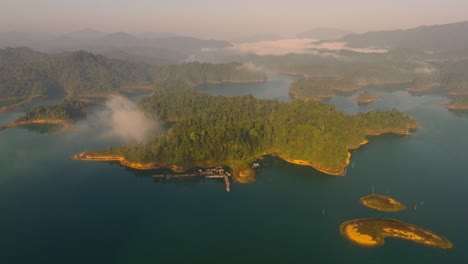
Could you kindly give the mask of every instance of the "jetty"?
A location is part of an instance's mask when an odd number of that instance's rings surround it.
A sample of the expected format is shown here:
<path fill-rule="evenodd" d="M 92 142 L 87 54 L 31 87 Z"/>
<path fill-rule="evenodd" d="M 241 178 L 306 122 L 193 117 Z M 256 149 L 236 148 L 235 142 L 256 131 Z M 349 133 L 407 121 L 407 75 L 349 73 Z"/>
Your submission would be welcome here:
<path fill-rule="evenodd" d="M 225 184 L 227 193 L 228 192 L 230 192 L 230 182 L 229 177 L 231 177 L 231 173 L 230 173 L 222 168 L 221 166 L 218 166 L 214 168 L 203 169 L 205 170 L 200 169 L 196 172 L 191 173 L 187 173 L 179 174 L 181 173 L 167 174 L 156 174 L 151 176 L 155 179 L 167 179 L 167 180 L 171 179 L 186 178 L 199 177 L 203 177 L 207 179 L 224 179 Z"/>

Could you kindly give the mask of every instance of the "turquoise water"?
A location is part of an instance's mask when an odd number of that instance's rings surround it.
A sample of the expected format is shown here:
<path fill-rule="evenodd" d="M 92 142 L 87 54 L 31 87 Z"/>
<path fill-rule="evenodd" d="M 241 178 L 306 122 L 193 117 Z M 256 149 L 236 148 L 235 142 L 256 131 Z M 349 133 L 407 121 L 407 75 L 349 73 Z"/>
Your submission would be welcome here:
<path fill-rule="evenodd" d="M 73 153 L 125 143 L 118 140 L 100 137 L 98 132 L 91 130 L 43 134 L 23 128 L 11 128 L 0 133 L 0 256 L 2 263 L 257 263 L 464 263 L 468 258 L 467 246 L 468 222 L 468 153 L 468 115 L 450 113 L 439 105 L 449 100 L 441 96 L 429 95 L 414 97 L 405 92 L 376 93 L 381 100 L 364 107 L 359 107 L 348 97 L 336 97 L 329 101 L 339 109 L 348 113 L 378 109 L 396 108 L 413 115 L 423 128 L 409 136 L 388 135 L 370 138 L 370 143 L 353 152 L 351 164 L 345 177 L 330 177 L 307 167 L 295 166 L 272 157 L 261 160 L 255 183 L 245 185 L 233 183 L 229 194 L 225 192 L 223 182 L 215 180 L 155 181 L 149 176 L 155 172 L 137 172 L 112 163 L 98 163 L 74 161 L 69 158 Z M 455 244 L 452 250 L 442 250 L 396 239 L 388 239 L 383 247 L 363 248 L 350 243 L 339 234 L 339 226 L 343 221 L 364 217 L 394 217 L 433 231 L 450 239 Z M 240 85 L 235 93 L 230 85 L 204 92 L 219 94 L 243 94 L 250 89 L 256 96 L 287 100 L 287 84 L 291 79 L 282 79 L 254 85 Z M 373 188 L 377 193 L 388 194 L 406 204 L 409 209 L 403 212 L 391 214 L 373 211 L 360 205 L 359 198 L 372 192 Z M 15 112 L 0 114 L 0 124 L 7 123 L 21 114 L 22 109 Z M 82 120 L 78 125 L 85 125 L 90 120 Z"/>

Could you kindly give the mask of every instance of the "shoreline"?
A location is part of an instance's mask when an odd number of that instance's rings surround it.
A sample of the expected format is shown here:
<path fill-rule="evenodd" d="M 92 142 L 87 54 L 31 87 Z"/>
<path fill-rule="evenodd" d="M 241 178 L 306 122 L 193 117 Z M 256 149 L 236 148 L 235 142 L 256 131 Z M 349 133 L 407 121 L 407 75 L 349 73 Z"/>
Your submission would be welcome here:
<path fill-rule="evenodd" d="M 300 95 L 300 92 L 289 89 L 288 92 L 288 94 L 294 98 L 294 99 L 306 101 L 321 102 L 328 99 L 332 98 L 337 95 L 333 93 L 332 94 L 322 95 L 321 95 L 309 97 L 305 97 Z"/>
<path fill-rule="evenodd" d="M 423 95 L 430 92 L 434 91 L 434 87 L 433 86 L 429 86 L 427 87 L 419 88 L 409 87 L 411 88 L 406 88 L 406 91 L 413 95 Z"/>
<path fill-rule="evenodd" d="M 351 242 L 364 247 L 372 247 L 384 245 L 387 238 L 396 238 L 411 241 L 420 244 L 445 249 L 449 249 L 453 247 L 453 243 L 444 237 L 433 232 L 405 222 L 395 219 L 373 218 L 364 218 L 360 219 L 355 219 L 343 222 L 340 226 L 340 233 Z"/>
<path fill-rule="evenodd" d="M 450 110 L 457 110 L 464 111 L 468 111 L 468 105 L 460 105 L 452 104 L 448 103 L 450 104 L 444 104 L 440 105 Z"/>
<path fill-rule="evenodd" d="M 364 99 L 353 98 L 352 100 L 353 100 L 359 104 L 364 105 L 369 104 L 376 101 L 381 100 L 378 98 L 366 99 L 362 100 Z"/>
<path fill-rule="evenodd" d="M 333 168 L 331 167 L 327 167 L 314 163 L 310 161 L 285 158 L 280 155 L 278 155 L 279 157 L 288 162 L 292 164 L 311 167 L 318 171 L 328 175 L 331 176 L 345 176 L 346 172 L 346 168 L 349 164 L 350 162 L 351 154 L 348 150 L 347 157 L 346 161 L 341 165 L 343 166 Z"/>
<path fill-rule="evenodd" d="M 209 168 L 214 167 L 218 165 L 227 166 L 231 168 L 233 173 L 233 177 L 237 182 L 242 183 L 250 183 L 254 178 L 254 171 L 248 167 L 242 165 L 236 166 L 237 165 L 231 166 L 224 164 L 229 162 L 223 162 L 214 164 L 208 163 L 195 163 L 188 166 L 184 166 L 172 165 L 164 163 L 152 162 L 144 163 L 134 162 L 128 161 L 125 157 L 117 155 L 112 155 L 100 154 L 96 152 L 89 152 L 85 151 L 74 155 L 71 158 L 74 160 L 84 161 L 99 162 L 119 162 L 120 165 L 130 168 L 138 170 L 150 170 L 166 168 L 171 170 L 176 173 L 184 172 L 195 167 L 204 168 Z"/>
<path fill-rule="evenodd" d="M 12 111 L 20 107 L 25 104 L 30 103 L 39 98 L 44 97 L 42 96 L 31 96 L 33 97 L 29 97 L 24 100 L 17 103 L 12 104 L 1 107 L 0 108 L 0 113 L 2 113 Z"/>
<path fill-rule="evenodd" d="M 337 87 L 331 87 L 331 93 L 330 95 L 322 96 L 307 97 L 301 96 L 299 92 L 290 90 L 289 88 L 288 93 L 290 94 L 296 99 L 305 100 L 305 101 L 309 100 L 320 101 L 326 99 L 332 98 L 338 94 L 343 93 L 348 94 L 353 93 L 369 86 L 373 86 L 394 85 L 403 85 L 409 83 L 409 81 L 390 81 L 388 82 L 370 82 L 355 86 L 347 88 Z M 369 102 L 368 103 L 372 102 L 376 100 L 374 100 Z M 375 99 L 379 101 L 379 98 Z M 289 74 L 293 75 L 293 73 Z M 296 74 L 300 74 L 302 73 L 298 73 Z M 288 73 L 283 73 L 286 74 Z M 321 77 L 316 77 L 319 78 Z"/>
<path fill-rule="evenodd" d="M 288 162 L 297 165 L 308 166 L 313 168 L 325 174 L 332 176 L 345 176 L 346 172 L 346 169 L 350 162 L 351 156 L 352 156 L 350 150 L 355 150 L 368 143 L 370 141 L 366 138 L 356 145 L 348 145 L 347 147 L 348 151 L 347 158 L 343 164 L 339 167 L 328 167 L 314 163 L 314 162 L 310 161 L 286 158 L 280 154 L 278 156 Z M 412 131 L 419 128 L 419 127 L 412 127 L 405 130 L 398 130 L 390 129 L 378 131 L 366 131 L 366 136 L 378 136 L 384 134 L 390 133 L 398 135 L 410 135 Z"/>
<path fill-rule="evenodd" d="M 195 163 L 185 167 L 154 162 L 142 163 L 128 161 L 125 157 L 116 155 L 108 155 L 84 151 L 72 156 L 74 160 L 103 162 L 118 161 L 121 165 L 138 170 L 146 170 L 164 168 L 168 168 L 176 172 L 182 172 L 194 167 L 212 167 L 220 164 L 202 163 Z M 350 150 L 355 150 L 369 142 L 367 138 L 364 138 L 359 144 L 346 146 L 348 150 L 346 159 L 340 166 L 334 167 L 327 167 L 310 161 L 291 158 L 282 153 L 273 151 L 264 153 L 261 155 L 272 155 L 276 153 L 278 157 L 292 164 L 311 167 L 316 170 L 331 176 L 344 176 L 346 173 L 346 169 L 350 162 L 351 156 L 352 156 Z M 256 155 L 246 161 L 247 162 L 233 161 L 220 162 L 221 164 L 230 167 L 233 172 L 233 178 L 240 183 L 249 183 L 254 181 L 255 171 L 248 166 L 246 166 L 260 157 Z M 372 131 L 366 132 L 366 136 L 374 136 L 389 133 L 400 135 L 407 135 L 411 134 L 411 129 L 418 129 L 416 128 L 409 128 L 406 130 L 392 130 Z"/>
<path fill-rule="evenodd" d="M 19 122 L 13 121 L 3 126 L 0 126 L 0 131 L 5 130 L 9 128 L 27 125 L 32 124 L 45 124 L 64 125 L 64 127 L 72 126 L 75 122 L 74 120 L 66 119 L 37 119 L 35 120 L 31 120 L 23 121 Z"/>
<path fill-rule="evenodd" d="M 267 81 L 268 79 L 267 78 L 263 79 L 245 80 L 244 81 L 238 80 L 230 80 L 212 81 L 207 81 L 195 84 L 198 86 L 198 85 L 209 84 L 224 84 L 222 83 L 231 84 L 249 84 L 262 83 Z"/>
<path fill-rule="evenodd" d="M 400 202 L 391 197 L 386 195 L 376 194 L 371 194 L 360 198 L 360 203 L 364 206 L 371 209 L 383 212 L 398 212 L 402 211 L 406 209 L 406 206 Z"/>
<path fill-rule="evenodd" d="M 131 162 L 125 159 L 125 157 L 116 155 L 108 155 L 100 154 L 89 152 L 80 152 L 80 153 L 73 155 L 71 158 L 75 160 L 86 161 L 105 162 L 116 161 L 120 162 L 121 165 L 134 169 L 141 170 L 146 170 L 153 169 L 162 168 L 165 166 L 161 166 L 156 163 L 157 162 L 145 163 Z"/>

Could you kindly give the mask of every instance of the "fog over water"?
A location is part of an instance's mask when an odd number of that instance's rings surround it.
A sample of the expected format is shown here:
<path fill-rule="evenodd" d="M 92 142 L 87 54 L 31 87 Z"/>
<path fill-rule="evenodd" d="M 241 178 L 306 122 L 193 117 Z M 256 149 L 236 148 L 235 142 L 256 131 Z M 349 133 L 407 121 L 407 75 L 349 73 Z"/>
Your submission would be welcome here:
<path fill-rule="evenodd" d="M 318 51 L 318 49 L 323 50 L 350 50 L 365 53 L 382 53 L 387 51 L 383 49 L 373 49 L 355 48 L 347 47 L 345 42 L 329 42 L 320 44 L 314 43 L 318 39 L 303 38 L 301 39 L 287 39 L 267 41 L 263 41 L 248 43 L 239 43 L 235 44 L 231 47 L 225 48 L 225 50 L 240 53 L 249 53 L 259 55 L 283 55 L 291 53 L 312 54 L 316 55 L 333 56 L 333 54 L 327 54 L 327 53 Z"/>

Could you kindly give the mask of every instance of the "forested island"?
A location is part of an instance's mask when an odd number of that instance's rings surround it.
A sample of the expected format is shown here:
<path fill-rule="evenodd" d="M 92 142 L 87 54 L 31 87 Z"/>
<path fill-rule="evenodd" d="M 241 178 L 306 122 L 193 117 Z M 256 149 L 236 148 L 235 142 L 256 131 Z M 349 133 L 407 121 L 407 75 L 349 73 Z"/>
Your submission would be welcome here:
<path fill-rule="evenodd" d="M 357 219 L 353 220 L 347 221 L 340 225 L 341 234 L 352 242 L 362 246 L 369 247 L 380 246 L 384 244 L 385 238 L 390 237 L 412 241 L 424 245 L 445 249 L 449 249 L 453 247 L 453 244 L 447 239 L 428 230 L 394 219 Z"/>
<path fill-rule="evenodd" d="M 361 93 L 355 98 L 354 99 L 357 103 L 363 105 L 371 103 L 375 101 L 379 100 L 379 99 L 367 91 L 365 91 Z"/>
<path fill-rule="evenodd" d="M 11 127 L 27 125 L 32 124 L 57 124 L 61 125 L 68 126 L 72 125 L 76 120 L 84 116 L 83 109 L 87 104 L 80 101 L 64 100 L 61 104 L 53 105 L 44 105 L 38 106 L 34 108 L 29 111 L 24 115 L 9 123 L 3 126 L 0 126 L 0 131 Z"/>
<path fill-rule="evenodd" d="M 468 94 L 468 60 L 457 58 L 445 53 L 435 54 L 408 49 L 399 48 L 383 53 L 362 53 L 350 51 L 340 51 L 318 50 L 311 54 L 290 54 L 279 56 L 263 56 L 247 55 L 234 58 L 240 61 L 246 61 L 258 63 L 278 72 L 304 77 L 290 85 L 290 94 L 296 98 L 307 100 L 319 100 L 343 93 L 348 93 L 367 86 L 378 86 L 379 90 L 385 91 L 400 90 L 406 90 L 414 95 L 420 95 L 428 93 L 440 93 L 452 95 Z"/>
<path fill-rule="evenodd" d="M 338 77 L 329 76 L 327 77 L 317 77 L 301 78 L 294 81 L 289 88 L 289 94 L 296 99 L 306 100 L 319 101 L 333 97 L 338 94 L 350 94 L 364 87 L 371 85 L 398 85 L 402 87 L 406 87 L 409 81 L 394 82 L 396 83 L 388 82 L 368 82 L 364 80 L 358 80 L 353 77 L 340 78 Z M 378 99 L 366 91 L 360 94 L 360 97 L 354 99 L 359 103 L 364 104 L 370 103 Z"/>
<path fill-rule="evenodd" d="M 369 208 L 380 211 L 387 212 L 398 212 L 406 209 L 406 206 L 393 198 L 388 196 L 377 194 L 372 194 L 364 197 L 361 197 L 360 200 L 361 204 Z"/>
<path fill-rule="evenodd" d="M 289 103 L 279 102 L 275 100 L 263 100 L 248 96 L 227 97 L 202 94 L 194 91 L 189 83 L 181 80 L 159 82 L 153 96 L 144 98 L 138 106 L 150 117 L 158 120 L 176 122 L 166 134 L 145 142 L 140 142 L 93 152 L 77 154 L 74 158 L 86 160 L 120 160 L 122 164 L 140 163 L 144 168 L 168 167 L 181 172 L 194 166 L 207 167 L 222 164 L 232 168 L 236 179 L 241 182 L 248 182 L 254 180 L 254 172 L 249 164 L 265 154 L 276 154 L 287 161 L 297 164 L 311 166 L 327 174 L 334 175 L 344 175 L 350 156 L 349 149 L 354 149 L 367 142 L 365 135 L 376 135 L 384 133 L 409 134 L 411 130 L 418 128 L 416 121 L 411 117 L 396 110 L 386 111 L 375 111 L 349 116 L 335 110 L 334 106 L 317 102 L 294 101 Z"/>
<path fill-rule="evenodd" d="M 345 87 L 346 84 L 350 90 L 354 89 L 353 84 L 349 82 L 348 84 L 346 80 L 338 80 L 334 77 L 323 77 L 319 78 L 302 78 L 294 81 L 291 85 L 289 89 L 289 93 L 295 98 L 305 100 L 320 101 L 335 96 L 335 88 L 340 87 L 338 86 Z"/>

